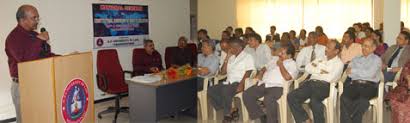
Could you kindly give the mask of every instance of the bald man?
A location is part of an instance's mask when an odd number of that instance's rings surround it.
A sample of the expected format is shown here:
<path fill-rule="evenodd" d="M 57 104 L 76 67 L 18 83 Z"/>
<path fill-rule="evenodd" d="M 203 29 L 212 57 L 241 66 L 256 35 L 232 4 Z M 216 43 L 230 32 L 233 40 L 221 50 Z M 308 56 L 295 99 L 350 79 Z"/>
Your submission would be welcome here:
<path fill-rule="evenodd" d="M 36 8 L 30 5 L 23 5 L 18 8 L 16 13 L 16 17 L 18 24 L 15 28 L 11 31 L 6 40 L 5 46 L 5 50 L 8 57 L 8 61 L 10 74 L 12 81 L 11 93 L 13 102 L 15 106 L 17 123 L 21 123 L 20 110 L 19 90 L 18 71 L 17 64 L 21 62 L 29 61 L 49 57 L 55 55 L 49 50 L 51 46 L 46 43 L 49 39 L 48 31 L 43 32 L 39 33 L 35 31 L 38 27 L 39 20 L 39 16 L 38 12 Z"/>
<path fill-rule="evenodd" d="M 368 109 L 370 105 L 369 100 L 377 96 L 378 84 L 380 80 L 381 76 L 380 74 L 382 66 L 382 60 L 378 56 L 373 53 L 376 48 L 376 42 L 372 39 L 365 39 L 361 47 L 363 54 L 352 59 L 346 71 L 347 74 L 350 79 L 346 80 L 344 85 L 346 85 L 342 94 L 340 98 L 341 100 L 340 110 L 341 110 L 340 118 L 340 122 L 347 123 L 361 123 L 363 115 Z"/>

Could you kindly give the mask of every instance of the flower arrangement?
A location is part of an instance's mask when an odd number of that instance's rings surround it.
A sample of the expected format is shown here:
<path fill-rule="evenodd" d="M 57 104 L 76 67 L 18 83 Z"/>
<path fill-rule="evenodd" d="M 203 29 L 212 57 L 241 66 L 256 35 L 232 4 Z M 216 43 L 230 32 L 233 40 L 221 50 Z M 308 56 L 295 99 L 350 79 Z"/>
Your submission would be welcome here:
<path fill-rule="evenodd" d="M 166 72 L 167 78 L 174 79 L 178 78 L 177 77 L 177 69 L 173 67 L 170 67 L 170 68 L 166 70 Z"/>
<path fill-rule="evenodd" d="M 189 76 L 192 75 L 192 67 L 188 64 L 177 68 L 173 67 L 170 67 L 170 68 L 166 70 L 166 74 L 169 79 L 175 79 L 179 77 L 185 76 Z"/>

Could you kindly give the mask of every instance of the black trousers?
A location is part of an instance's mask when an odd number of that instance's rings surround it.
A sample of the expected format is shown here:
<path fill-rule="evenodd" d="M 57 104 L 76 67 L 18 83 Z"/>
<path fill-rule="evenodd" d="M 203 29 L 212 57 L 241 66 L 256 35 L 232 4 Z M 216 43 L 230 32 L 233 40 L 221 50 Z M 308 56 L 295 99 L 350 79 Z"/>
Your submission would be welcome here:
<path fill-rule="evenodd" d="M 343 123 L 361 123 L 362 121 L 363 114 L 368 110 L 369 104 L 370 106 L 369 100 L 377 96 L 378 84 L 373 82 L 361 83 L 357 83 L 354 81 L 350 81 L 352 82 L 348 82 L 344 88 L 343 94 L 341 96 L 341 103 L 340 108 L 341 112 L 340 117 L 340 122 Z"/>
<path fill-rule="evenodd" d="M 309 105 L 313 113 L 315 123 L 324 123 L 325 121 L 324 111 L 325 107 L 322 101 L 329 96 L 330 84 L 330 83 L 324 81 L 316 80 L 306 80 L 300 87 L 289 93 L 287 98 L 288 100 L 289 107 L 293 115 L 296 122 L 297 123 L 301 123 L 305 121 L 309 118 L 307 113 L 303 108 L 302 104 L 308 99 L 310 99 L 310 101 Z"/>
<path fill-rule="evenodd" d="M 265 88 L 265 84 L 263 84 L 259 86 L 255 85 L 247 89 L 243 94 L 243 98 L 244 104 L 249 113 L 250 119 L 252 119 L 253 120 L 265 115 L 265 114 L 262 109 L 257 103 L 258 99 L 262 97 L 264 97 L 263 104 L 265 105 L 266 109 L 267 123 L 278 123 L 278 119 L 279 105 L 277 101 L 282 95 L 283 91 L 283 87 L 275 87 Z"/>
<path fill-rule="evenodd" d="M 202 91 L 204 87 L 203 88 L 204 84 L 204 78 L 200 77 L 197 77 L 197 92 Z M 206 86 L 210 87 L 211 83 L 213 83 L 214 80 L 213 79 L 209 79 L 208 81 L 208 85 Z"/>
<path fill-rule="evenodd" d="M 236 90 L 239 84 L 239 82 L 236 82 L 232 84 L 223 85 L 225 84 L 218 84 L 209 88 L 208 89 L 207 94 L 208 92 L 208 102 L 217 110 L 223 109 L 224 113 L 224 115 L 229 115 L 231 109 L 233 98 L 237 93 Z"/>

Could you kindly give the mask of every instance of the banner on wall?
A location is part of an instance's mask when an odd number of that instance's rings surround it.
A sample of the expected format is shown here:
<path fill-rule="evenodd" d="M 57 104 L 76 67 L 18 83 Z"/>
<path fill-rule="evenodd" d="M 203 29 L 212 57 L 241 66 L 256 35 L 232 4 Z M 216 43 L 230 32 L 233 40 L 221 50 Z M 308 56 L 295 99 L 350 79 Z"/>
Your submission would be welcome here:
<path fill-rule="evenodd" d="M 127 46 L 143 46 L 143 40 L 148 39 L 149 31 L 148 25 L 149 21 L 148 16 L 148 6 L 138 5 L 132 5 L 110 4 L 92 4 L 93 12 L 93 16 L 94 44 L 94 49 L 103 48 L 107 48 Z"/>

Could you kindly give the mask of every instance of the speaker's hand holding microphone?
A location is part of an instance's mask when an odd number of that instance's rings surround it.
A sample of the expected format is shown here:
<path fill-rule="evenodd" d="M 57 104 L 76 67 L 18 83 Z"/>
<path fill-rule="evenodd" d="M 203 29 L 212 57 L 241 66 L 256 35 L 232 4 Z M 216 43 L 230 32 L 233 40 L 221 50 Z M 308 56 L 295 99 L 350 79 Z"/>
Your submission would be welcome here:
<path fill-rule="evenodd" d="M 48 41 L 49 39 L 49 35 L 45 28 L 44 27 L 40 29 L 40 33 L 37 35 L 37 39 L 38 38 L 44 41 Z"/>
<path fill-rule="evenodd" d="M 41 45 L 42 51 L 40 54 L 40 56 L 44 57 L 48 57 L 51 51 L 50 52 L 50 47 L 48 43 L 47 42 L 49 39 L 49 35 L 45 28 L 44 27 L 40 29 L 40 33 L 37 35 L 37 39 L 38 38 L 44 41 Z"/>

